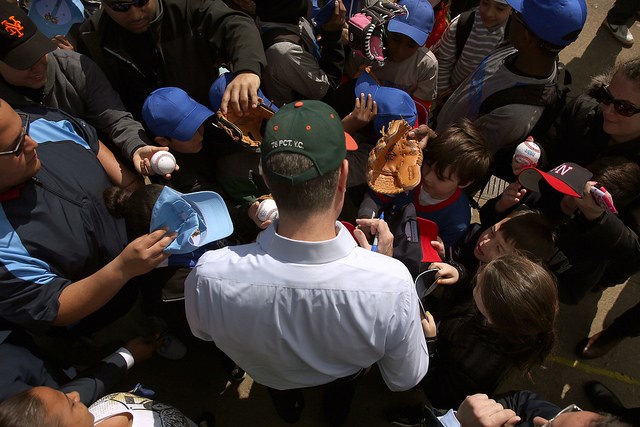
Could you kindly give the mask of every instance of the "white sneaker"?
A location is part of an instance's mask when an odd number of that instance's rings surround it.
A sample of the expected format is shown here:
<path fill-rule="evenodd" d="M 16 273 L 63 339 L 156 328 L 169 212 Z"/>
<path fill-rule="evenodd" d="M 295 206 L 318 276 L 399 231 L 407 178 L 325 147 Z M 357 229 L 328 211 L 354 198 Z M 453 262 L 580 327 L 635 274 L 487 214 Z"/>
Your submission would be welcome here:
<path fill-rule="evenodd" d="M 606 19 L 603 22 L 603 26 L 605 26 L 614 37 L 625 46 L 629 47 L 633 45 L 634 41 L 633 35 L 631 33 L 627 25 L 613 25 L 609 23 Z"/>

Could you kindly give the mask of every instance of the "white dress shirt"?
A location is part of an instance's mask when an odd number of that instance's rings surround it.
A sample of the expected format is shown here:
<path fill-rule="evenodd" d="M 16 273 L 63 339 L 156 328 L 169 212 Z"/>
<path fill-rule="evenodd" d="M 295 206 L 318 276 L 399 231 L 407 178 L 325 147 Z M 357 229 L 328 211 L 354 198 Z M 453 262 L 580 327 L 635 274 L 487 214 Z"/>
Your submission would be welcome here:
<path fill-rule="evenodd" d="M 330 240 L 318 242 L 295 241 L 276 234 L 277 221 L 261 234 L 256 243 L 206 252 L 185 282 L 185 299 L 187 318 L 194 335 L 205 340 L 211 340 L 259 383 L 280 390 L 321 385 L 352 374 L 377 362 L 384 379 L 391 390 L 402 391 L 415 386 L 427 372 L 429 357 L 420 322 L 418 298 L 409 272 L 403 264 L 392 258 L 360 248 L 341 223 L 336 223 L 337 236 Z"/>

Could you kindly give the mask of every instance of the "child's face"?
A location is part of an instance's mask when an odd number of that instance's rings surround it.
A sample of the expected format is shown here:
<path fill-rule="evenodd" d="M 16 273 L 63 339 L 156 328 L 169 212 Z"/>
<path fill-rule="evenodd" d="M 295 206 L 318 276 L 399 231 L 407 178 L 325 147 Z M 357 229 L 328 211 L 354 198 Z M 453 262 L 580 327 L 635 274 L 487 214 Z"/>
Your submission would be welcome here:
<path fill-rule="evenodd" d="M 181 141 L 173 138 L 169 139 L 169 147 L 173 150 L 180 153 L 191 154 L 198 153 L 203 147 L 203 141 L 204 127 L 202 124 L 197 131 L 191 139 L 186 141 Z"/>
<path fill-rule="evenodd" d="M 474 255 L 480 262 L 487 263 L 495 259 L 501 255 L 505 254 L 514 249 L 514 245 L 510 242 L 506 240 L 500 229 L 503 224 L 510 220 L 510 218 L 506 218 L 484 231 L 480 236 L 474 249 Z"/>
<path fill-rule="evenodd" d="M 422 174 L 422 188 L 432 197 L 436 199 L 443 200 L 447 199 L 452 196 L 460 185 L 459 179 L 457 174 L 451 172 L 451 166 L 447 166 L 439 175 L 435 164 L 430 166 L 425 162 L 423 162 L 421 174 Z"/>
<path fill-rule="evenodd" d="M 386 52 L 387 60 L 395 62 L 400 62 L 405 60 L 412 56 L 420 47 L 414 40 L 404 34 L 392 32 L 388 32 L 386 42 Z"/>
<path fill-rule="evenodd" d="M 480 0 L 479 11 L 480 17 L 484 26 L 488 28 L 492 28 L 504 24 L 511 13 L 511 7 L 505 4 L 499 3 L 493 0 Z"/>

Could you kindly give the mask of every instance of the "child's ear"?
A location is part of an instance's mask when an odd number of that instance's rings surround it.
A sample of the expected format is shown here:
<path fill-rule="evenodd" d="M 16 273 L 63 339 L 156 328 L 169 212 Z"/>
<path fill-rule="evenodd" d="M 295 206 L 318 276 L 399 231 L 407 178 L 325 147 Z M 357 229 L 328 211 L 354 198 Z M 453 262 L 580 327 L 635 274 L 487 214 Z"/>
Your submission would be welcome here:
<path fill-rule="evenodd" d="M 159 136 L 156 136 L 153 140 L 161 146 L 168 147 L 170 144 L 170 140 L 167 138 Z"/>
<path fill-rule="evenodd" d="M 463 184 L 459 184 L 458 187 L 461 189 L 463 189 L 467 187 L 473 183 L 473 181 L 471 180 Z"/>

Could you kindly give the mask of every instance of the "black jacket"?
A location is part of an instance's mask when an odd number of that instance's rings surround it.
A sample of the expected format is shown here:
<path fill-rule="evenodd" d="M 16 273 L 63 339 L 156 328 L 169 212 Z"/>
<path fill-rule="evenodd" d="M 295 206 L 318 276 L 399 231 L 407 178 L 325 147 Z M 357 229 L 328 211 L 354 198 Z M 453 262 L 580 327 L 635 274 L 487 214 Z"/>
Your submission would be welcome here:
<path fill-rule="evenodd" d="M 252 19 L 244 13 L 231 9 L 221 0 L 150 0 L 158 2 L 157 16 L 151 23 L 148 31 L 142 35 L 132 34 L 116 23 L 101 9 L 81 25 L 77 50 L 88 55 L 100 66 L 122 98 L 127 110 L 139 118 L 144 100 L 154 89 L 165 86 L 179 86 L 198 102 L 204 105 L 210 105 L 208 93 L 211 84 L 218 76 L 218 67 L 224 63 L 231 65 L 234 72 L 247 71 L 260 75 L 266 62 L 259 33 Z M 147 58 L 148 62 L 160 63 L 160 69 L 152 63 L 135 63 L 131 50 L 135 42 L 149 47 L 152 52 Z"/>

